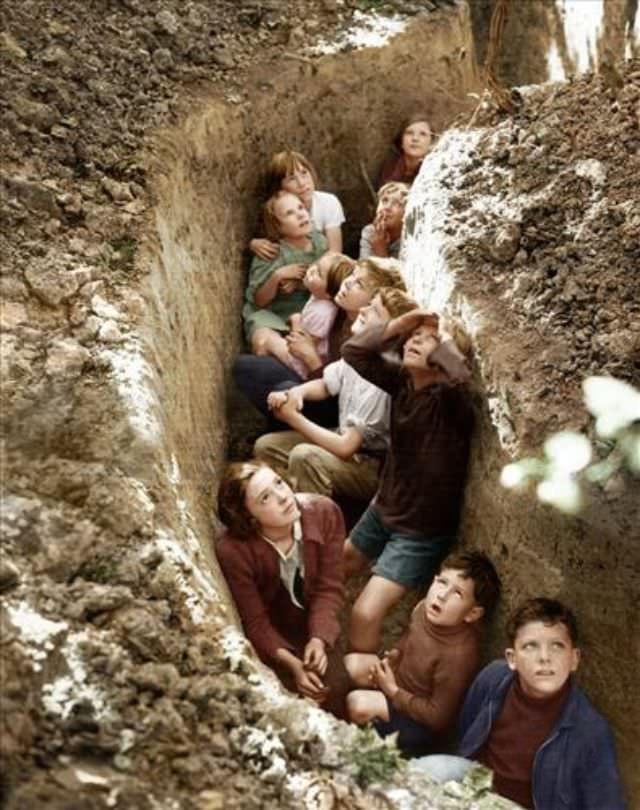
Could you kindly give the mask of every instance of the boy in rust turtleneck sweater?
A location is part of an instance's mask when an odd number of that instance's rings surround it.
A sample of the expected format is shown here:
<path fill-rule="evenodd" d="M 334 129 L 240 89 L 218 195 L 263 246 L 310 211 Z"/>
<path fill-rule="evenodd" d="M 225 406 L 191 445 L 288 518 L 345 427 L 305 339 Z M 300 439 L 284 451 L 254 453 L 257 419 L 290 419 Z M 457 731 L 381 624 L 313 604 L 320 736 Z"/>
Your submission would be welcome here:
<path fill-rule="evenodd" d="M 382 659 L 371 653 L 349 653 L 345 659 L 345 665 L 352 680 L 360 688 L 350 693 L 347 699 L 347 714 L 351 721 L 361 725 L 372 720 L 381 737 L 399 731 L 398 746 L 407 753 L 419 751 L 433 742 L 435 735 L 448 731 L 453 725 L 467 689 L 479 668 L 479 619 L 492 610 L 500 594 L 500 582 L 492 562 L 482 552 L 460 552 L 448 556 L 444 561 L 425 598 L 414 607 L 409 627 L 397 644 Z"/>

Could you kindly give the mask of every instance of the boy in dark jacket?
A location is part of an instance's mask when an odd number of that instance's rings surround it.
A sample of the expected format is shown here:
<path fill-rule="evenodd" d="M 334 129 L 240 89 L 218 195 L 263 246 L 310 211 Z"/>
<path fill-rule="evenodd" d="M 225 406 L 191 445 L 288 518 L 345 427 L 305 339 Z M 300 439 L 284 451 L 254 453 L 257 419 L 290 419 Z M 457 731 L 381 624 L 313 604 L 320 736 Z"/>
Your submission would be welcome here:
<path fill-rule="evenodd" d="M 506 651 L 506 660 L 494 661 L 480 673 L 469 690 L 462 712 L 460 754 L 484 764 L 494 771 L 494 789 L 500 794 L 534 810 L 619 810 L 625 807 L 616 760 L 612 734 L 607 722 L 595 709 L 571 677 L 578 667 L 580 652 L 577 646 L 577 629 L 575 617 L 569 609 L 555 600 L 535 597 L 522 604 L 512 616 L 507 628 L 510 647 Z"/>

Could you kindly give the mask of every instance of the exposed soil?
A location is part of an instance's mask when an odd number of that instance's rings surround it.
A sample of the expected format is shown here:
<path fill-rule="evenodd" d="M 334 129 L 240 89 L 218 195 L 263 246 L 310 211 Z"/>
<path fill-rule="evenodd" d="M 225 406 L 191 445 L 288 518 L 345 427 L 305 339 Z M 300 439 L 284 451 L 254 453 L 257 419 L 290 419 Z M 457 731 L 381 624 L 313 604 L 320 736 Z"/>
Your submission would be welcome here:
<path fill-rule="evenodd" d="M 0 9 L 0 213 L 2 365 L 3 471 L 11 490 L 3 500 L 3 531 L 7 557 L 0 565 L 0 588 L 12 604 L 3 606 L 3 766 L 2 801 L 7 808 L 236 808 L 286 807 L 278 780 L 262 779 L 274 760 L 297 770 L 315 770 L 324 742 L 315 731 L 286 736 L 273 749 L 261 693 L 250 687 L 245 670 L 233 671 L 211 639 L 221 630 L 217 619 L 199 624 L 185 583 L 196 578 L 213 601 L 218 598 L 203 549 L 182 550 L 192 542 L 191 516 L 183 501 L 177 518 L 162 487 L 141 487 L 141 470 L 148 482 L 167 474 L 181 498 L 188 485 L 170 464 L 168 472 L 123 415 L 124 406 L 113 385 L 114 358 L 108 354 L 144 319 L 145 301 L 134 289 L 144 273 L 137 260 L 138 242 L 150 222 L 154 202 L 147 188 L 151 133 L 175 123 L 206 92 L 240 107 L 246 102 L 246 79 L 260 61 L 268 82 L 292 63 L 308 68 L 306 47 L 341 30 L 366 2 L 321 0 L 180 3 L 175 0 L 114 0 L 103 2 L 25 0 Z M 569 330 L 567 358 L 550 361 L 547 404 L 576 396 L 575 368 L 605 369 L 633 380 L 637 370 L 637 296 L 631 295 L 638 256 L 638 211 L 627 206 L 639 148 L 637 74 L 630 70 L 624 87 L 603 88 L 592 78 L 540 98 L 539 109 L 501 125 L 478 151 L 498 181 L 501 166 L 513 166 L 523 192 L 557 175 L 564 205 L 527 206 L 517 236 L 495 238 L 494 223 L 487 223 L 489 251 L 474 243 L 462 244 L 472 288 L 486 294 L 508 273 L 514 281 L 509 317 L 515 330 L 535 317 L 549 333 Z M 607 204 L 597 199 L 598 171 L 587 163 L 584 176 L 564 172 L 567 137 L 585 161 L 607 157 Z M 574 212 L 587 210 L 588 248 L 568 243 L 566 232 Z M 373 807 L 372 801 L 345 786 L 345 807 Z M 553 158 L 540 175 L 528 160 L 536 149 Z M 441 2 L 385 4 L 408 14 Z M 163 328 L 175 335 L 178 360 L 180 330 L 172 309 Z M 252 759 L 246 735 L 252 726 L 262 735 Z M 467 175 L 469 192 L 487 180 L 472 167 Z M 160 541 L 154 527 L 161 517 L 174 532 Z M 148 428 L 148 402 L 136 402 L 142 428 Z M 71 660 L 76 666 L 65 684 L 59 677 Z M 58 686 L 40 702 L 43 684 Z M 187 158 L 199 166 L 196 150 Z"/>

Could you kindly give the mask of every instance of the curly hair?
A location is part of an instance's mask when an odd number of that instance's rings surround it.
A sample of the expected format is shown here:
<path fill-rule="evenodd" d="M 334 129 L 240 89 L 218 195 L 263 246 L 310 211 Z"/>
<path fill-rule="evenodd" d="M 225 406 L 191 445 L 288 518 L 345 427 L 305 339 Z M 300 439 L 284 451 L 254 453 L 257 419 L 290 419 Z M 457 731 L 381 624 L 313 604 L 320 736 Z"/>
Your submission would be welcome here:
<path fill-rule="evenodd" d="M 400 289 L 392 287 L 382 287 L 377 292 L 381 302 L 392 318 L 395 318 L 418 307 L 418 303 L 409 295 Z"/>
<path fill-rule="evenodd" d="M 392 287 L 407 292 L 406 284 L 402 275 L 402 265 L 397 259 L 376 257 L 368 257 L 368 258 L 357 260 L 356 267 L 365 271 L 367 278 L 371 283 L 372 288 L 377 291 L 380 287 Z"/>

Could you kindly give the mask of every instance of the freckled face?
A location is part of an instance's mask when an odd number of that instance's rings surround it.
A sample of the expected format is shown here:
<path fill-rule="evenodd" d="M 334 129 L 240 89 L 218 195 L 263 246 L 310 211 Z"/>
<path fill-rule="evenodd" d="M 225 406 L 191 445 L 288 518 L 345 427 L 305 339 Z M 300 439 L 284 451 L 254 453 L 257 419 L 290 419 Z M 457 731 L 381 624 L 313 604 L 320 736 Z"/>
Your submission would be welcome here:
<path fill-rule="evenodd" d="M 563 623 L 549 625 L 539 621 L 533 621 L 526 624 L 518 630 L 513 647 L 506 650 L 506 656 L 509 667 L 518 674 L 523 691 L 531 697 L 538 698 L 550 697 L 555 694 L 562 688 L 572 672 L 576 671 L 579 663 L 580 651 L 574 646 L 567 628 Z"/>
<path fill-rule="evenodd" d="M 432 134 L 428 122 L 424 121 L 419 121 L 411 124 L 405 129 L 402 138 L 402 151 L 409 157 L 422 160 L 428 152 L 432 142 Z"/>
<path fill-rule="evenodd" d="M 293 194 L 285 194 L 278 198 L 273 207 L 273 211 L 278 222 L 280 234 L 282 238 L 298 238 L 302 236 L 307 236 L 311 233 L 312 226 L 308 212 L 300 198 Z"/>
<path fill-rule="evenodd" d="M 247 485 L 245 496 L 245 504 L 249 513 L 259 522 L 262 533 L 269 534 L 269 530 L 276 530 L 290 526 L 300 515 L 294 495 L 288 484 L 269 467 L 261 467 L 251 478 Z"/>
<path fill-rule="evenodd" d="M 347 312 L 358 313 L 361 308 L 370 302 L 374 293 L 366 270 L 356 267 L 354 271 L 343 281 L 339 290 L 334 299 L 335 303 L 341 308 Z"/>

